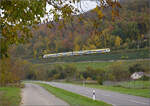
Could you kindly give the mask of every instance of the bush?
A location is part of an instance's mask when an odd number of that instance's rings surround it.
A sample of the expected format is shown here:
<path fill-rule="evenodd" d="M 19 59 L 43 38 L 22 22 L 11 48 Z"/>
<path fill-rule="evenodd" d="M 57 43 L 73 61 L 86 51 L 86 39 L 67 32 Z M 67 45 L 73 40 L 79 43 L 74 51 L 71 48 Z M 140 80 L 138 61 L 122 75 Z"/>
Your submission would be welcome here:
<path fill-rule="evenodd" d="M 85 80 L 90 81 L 93 79 L 89 77 Z"/>
<path fill-rule="evenodd" d="M 130 74 L 127 67 L 126 66 L 123 62 L 117 62 L 113 63 L 110 67 L 109 65 L 108 71 L 109 69 L 109 73 L 107 75 L 108 78 L 106 79 L 112 79 L 116 81 L 121 81 L 128 80 L 130 78 Z"/>
<path fill-rule="evenodd" d="M 87 77 L 87 79 L 90 78 L 92 78 L 92 80 L 97 80 L 97 82 L 101 85 L 102 85 L 104 80 L 105 80 L 105 71 L 101 69 L 94 69 L 90 67 L 87 67 L 86 70 L 86 72 L 82 75 Z"/>
<path fill-rule="evenodd" d="M 115 75 L 114 77 L 113 73 L 108 73 L 106 77 L 107 77 L 107 80 L 114 81 L 115 81 Z"/>
<path fill-rule="evenodd" d="M 146 81 L 150 80 L 150 77 L 144 75 L 144 76 L 141 77 L 140 80 Z"/>
<path fill-rule="evenodd" d="M 23 61 L 20 59 L 15 60 L 10 58 L 3 58 L 5 59 L 1 59 L 0 62 L 0 85 L 4 86 L 11 83 L 15 83 L 20 82 L 20 79 L 21 81 L 24 77 L 25 71 L 25 66 L 24 68 L 25 64 L 24 61 Z"/>
<path fill-rule="evenodd" d="M 133 74 L 135 72 L 144 72 L 144 70 L 141 64 L 135 64 L 129 67 L 129 69 L 130 73 Z"/>
<path fill-rule="evenodd" d="M 101 69 L 94 69 L 90 67 L 87 67 L 85 72 L 83 74 L 84 78 L 88 78 L 89 77 L 93 79 L 91 80 L 97 80 L 98 75 L 99 76 L 103 76 L 104 79 L 104 77 L 105 71 Z"/>
<path fill-rule="evenodd" d="M 104 80 L 102 76 L 98 76 L 97 78 L 97 82 L 101 85 L 103 85 L 103 82 Z"/>
<path fill-rule="evenodd" d="M 65 74 L 66 72 L 66 77 L 69 79 L 76 79 L 77 75 L 77 69 L 74 65 L 70 64 L 68 65 L 66 65 L 64 69 Z"/>

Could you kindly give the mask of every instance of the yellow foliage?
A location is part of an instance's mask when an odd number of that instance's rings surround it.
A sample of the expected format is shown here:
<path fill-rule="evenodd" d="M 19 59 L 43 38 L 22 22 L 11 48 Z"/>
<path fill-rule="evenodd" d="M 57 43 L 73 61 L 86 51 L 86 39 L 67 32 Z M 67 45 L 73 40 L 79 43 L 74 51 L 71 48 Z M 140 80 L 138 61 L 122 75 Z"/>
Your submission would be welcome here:
<path fill-rule="evenodd" d="M 86 80 L 88 81 L 90 81 L 93 80 L 89 77 L 88 76 Z"/>
<path fill-rule="evenodd" d="M 80 49 L 80 45 L 76 44 L 74 48 L 74 51 L 79 51 Z"/>
<path fill-rule="evenodd" d="M 93 10 L 97 12 L 99 19 L 102 19 L 103 15 L 104 16 L 102 12 L 97 5 L 96 8 Z"/>
<path fill-rule="evenodd" d="M 121 39 L 118 35 L 115 40 L 115 46 L 118 47 L 119 47 L 121 43 Z"/>
<path fill-rule="evenodd" d="M 74 41 L 74 51 L 78 51 L 82 48 L 80 47 L 81 37 L 79 36 L 77 36 Z"/>

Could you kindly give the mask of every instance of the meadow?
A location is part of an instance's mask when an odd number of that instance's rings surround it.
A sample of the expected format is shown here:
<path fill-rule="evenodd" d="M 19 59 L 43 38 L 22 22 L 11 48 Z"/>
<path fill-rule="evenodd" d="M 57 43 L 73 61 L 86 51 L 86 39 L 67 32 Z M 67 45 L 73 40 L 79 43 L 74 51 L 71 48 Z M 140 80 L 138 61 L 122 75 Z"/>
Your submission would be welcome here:
<path fill-rule="evenodd" d="M 107 62 L 103 61 L 99 62 L 101 61 L 95 61 L 91 62 L 93 61 L 81 62 L 76 62 L 62 63 L 51 63 L 53 64 L 49 63 L 44 63 L 38 64 L 39 66 L 44 68 L 47 69 L 52 69 L 50 68 L 56 65 L 59 65 L 63 67 L 69 65 L 71 65 L 77 68 L 78 71 L 85 71 L 87 67 L 91 67 L 93 69 L 99 69 L 108 70 L 108 67 L 112 65 L 113 64 L 117 63 L 118 62 L 122 62 L 126 68 L 130 68 L 128 67 L 134 64 L 144 64 L 147 68 L 149 65 L 150 60 L 117 60 L 115 61 L 109 61 Z"/>
<path fill-rule="evenodd" d="M 9 86 L 5 87 L 0 87 L 0 106 L 19 106 L 21 101 L 21 93 L 20 95 L 21 91 L 21 88 Z"/>

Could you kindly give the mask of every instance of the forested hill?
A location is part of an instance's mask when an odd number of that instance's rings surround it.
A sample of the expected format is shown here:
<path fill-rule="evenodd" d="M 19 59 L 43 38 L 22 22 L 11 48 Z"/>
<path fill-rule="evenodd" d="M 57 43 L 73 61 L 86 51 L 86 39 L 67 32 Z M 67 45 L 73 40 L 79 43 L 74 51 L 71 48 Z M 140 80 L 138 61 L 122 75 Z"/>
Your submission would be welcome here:
<path fill-rule="evenodd" d="M 113 21 L 111 18 L 111 11 L 108 9 L 103 10 L 104 16 L 102 20 L 98 20 L 98 16 L 96 12 L 92 10 L 78 16 L 73 16 L 73 21 L 71 20 L 65 25 L 63 25 L 63 21 L 61 20 L 61 24 L 57 24 L 55 23 L 53 28 L 49 29 L 46 24 L 43 24 L 39 25 L 39 29 L 35 31 L 33 31 L 34 35 L 32 39 L 27 44 L 23 45 L 14 46 L 9 50 L 11 55 L 15 56 L 26 57 L 31 57 L 38 58 L 42 56 L 42 54 L 49 53 L 61 52 L 65 52 L 75 50 L 93 49 L 100 48 L 110 48 L 115 50 L 118 49 L 127 49 L 144 48 L 149 47 L 149 43 L 148 42 L 149 38 L 149 34 L 148 32 L 150 28 L 150 14 L 149 0 L 123 0 L 121 3 L 122 7 L 119 12 L 120 17 L 117 18 Z M 95 33 L 95 31 L 99 32 L 101 33 Z M 82 17 L 81 19 L 78 17 Z M 95 28 L 96 25 L 96 30 Z"/>

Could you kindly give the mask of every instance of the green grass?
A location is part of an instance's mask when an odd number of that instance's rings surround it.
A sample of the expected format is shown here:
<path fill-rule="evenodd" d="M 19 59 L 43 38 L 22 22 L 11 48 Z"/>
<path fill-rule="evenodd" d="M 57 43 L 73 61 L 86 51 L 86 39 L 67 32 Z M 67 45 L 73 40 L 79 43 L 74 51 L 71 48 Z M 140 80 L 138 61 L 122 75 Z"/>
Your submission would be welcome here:
<path fill-rule="evenodd" d="M 131 88 L 131 89 L 119 87 L 107 86 L 93 85 L 85 85 L 92 88 L 96 88 L 101 89 L 113 91 L 126 94 L 137 96 L 145 97 L 150 98 L 150 89 L 137 89 Z"/>
<path fill-rule="evenodd" d="M 84 96 L 79 95 L 65 90 L 59 88 L 53 87 L 47 84 L 37 83 L 35 84 L 38 84 L 44 88 L 48 91 L 55 95 L 57 97 L 65 101 L 69 104 L 71 105 L 69 106 L 112 106 L 109 104 L 107 104 L 101 101 L 94 101 L 91 99 Z"/>
<path fill-rule="evenodd" d="M 118 60 L 122 59 L 120 60 L 136 59 L 140 59 L 149 58 L 149 48 L 145 48 L 143 49 L 138 49 L 140 50 L 135 49 L 123 50 L 116 50 L 118 51 L 113 50 L 109 53 L 100 54 L 96 54 L 86 55 L 78 56 L 62 57 L 55 58 L 41 59 L 25 58 L 28 60 L 32 62 L 33 63 L 47 63 L 62 62 L 74 62 L 89 61 L 99 61 L 114 60 Z"/>
<path fill-rule="evenodd" d="M 0 106 L 19 106 L 21 100 L 21 96 L 20 95 L 21 89 L 17 87 L 0 87 Z"/>
<path fill-rule="evenodd" d="M 53 69 L 51 68 L 55 65 L 60 65 L 64 67 L 66 65 L 72 65 L 76 67 L 78 71 L 82 71 L 86 70 L 87 67 L 90 67 L 94 69 L 100 69 L 107 70 L 109 66 L 113 64 L 114 63 L 115 63 L 115 61 L 113 62 L 74 62 L 66 63 L 62 63 L 48 64 L 42 64 L 44 63 L 40 64 L 39 63 L 39 67 L 42 67 L 44 69 L 50 69 L 48 70 Z M 148 67 L 150 62 L 150 60 L 143 60 L 137 61 L 135 60 L 131 61 L 133 60 L 130 61 L 125 61 L 127 60 L 123 61 L 124 64 L 127 69 L 130 65 L 137 63 L 140 63 L 145 64 L 146 67 Z"/>
<path fill-rule="evenodd" d="M 104 70 L 114 62 L 71 62 L 69 63 L 62 63 L 48 64 L 39 64 L 39 67 L 43 67 L 41 68 L 45 69 L 43 68 L 48 69 L 53 69 L 51 68 L 55 65 L 60 65 L 64 67 L 67 65 L 71 65 L 76 67 L 78 71 L 82 71 L 86 70 L 87 67 L 90 67 L 94 69 L 104 69 Z"/>
<path fill-rule="evenodd" d="M 86 84 L 85 86 L 87 87 L 100 89 L 112 91 L 121 93 L 126 94 L 137 96 L 139 96 L 143 97 L 150 98 L 150 89 L 149 88 L 145 89 L 141 89 L 131 88 L 127 88 L 115 86 L 105 86 L 97 84 Z M 148 82 L 149 84 L 148 80 L 146 83 L 145 81 L 145 86 L 149 86 Z M 73 83 L 71 84 L 75 84 L 77 83 Z M 140 83 L 138 82 L 137 82 L 138 84 Z M 81 85 L 83 84 L 78 84 Z"/>
<path fill-rule="evenodd" d="M 99 68 L 104 69 L 113 63 L 111 62 L 88 62 L 90 63 L 86 62 L 88 63 L 72 63 L 73 65 L 77 67 L 78 70 L 85 70 L 87 66 L 88 67 L 93 67 L 91 68 L 95 69 Z"/>
<path fill-rule="evenodd" d="M 150 89 L 150 81 L 130 81 L 128 82 L 124 82 L 119 84 L 120 87 L 129 88 L 135 88 L 140 89 L 141 88 L 146 89 Z"/>

